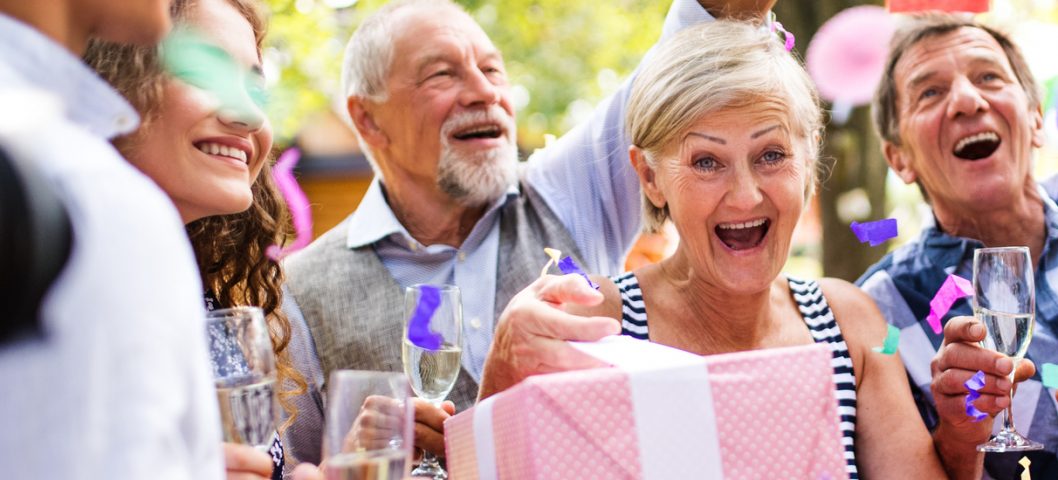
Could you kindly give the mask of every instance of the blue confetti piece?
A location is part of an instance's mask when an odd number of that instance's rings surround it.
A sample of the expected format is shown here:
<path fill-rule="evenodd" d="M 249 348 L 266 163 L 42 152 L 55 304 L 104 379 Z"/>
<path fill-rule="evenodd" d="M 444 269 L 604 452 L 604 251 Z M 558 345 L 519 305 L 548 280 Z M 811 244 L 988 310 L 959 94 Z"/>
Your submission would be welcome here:
<path fill-rule="evenodd" d="M 1044 386 L 1048 388 L 1058 388 L 1058 365 L 1050 363 L 1044 363 L 1042 366 L 1042 370 L 1041 375 Z"/>
<path fill-rule="evenodd" d="M 443 342 L 442 336 L 431 331 L 429 327 L 430 321 L 440 304 L 440 291 L 438 287 L 423 284 L 420 288 L 420 295 L 411 319 L 409 321 L 407 338 L 410 342 L 418 347 L 433 351 L 439 350 Z"/>
<path fill-rule="evenodd" d="M 871 246 L 875 246 L 880 245 L 889 239 L 896 237 L 898 234 L 897 224 L 895 219 L 889 218 L 887 219 L 864 223 L 852 222 L 850 226 L 853 232 L 861 243 L 869 242 Z"/>
<path fill-rule="evenodd" d="M 987 417 L 987 414 L 978 410 L 972 403 L 980 397 L 979 391 L 985 384 L 985 375 L 983 371 L 978 371 L 975 375 L 965 382 L 964 385 L 969 392 L 965 400 L 965 404 L 966 414 L 974 419 L 975 423 L 980 421 Z"/>
<path fill-rule="evenodd" d="M 588 276 L 574 261 L 570 256 L 567 256 L 558 262 L 558 267 L 562 272 L 564 274 L 579 274 L 585 279 L 592 288 L 598 290 L 600 285 L 595 284 Z"/>

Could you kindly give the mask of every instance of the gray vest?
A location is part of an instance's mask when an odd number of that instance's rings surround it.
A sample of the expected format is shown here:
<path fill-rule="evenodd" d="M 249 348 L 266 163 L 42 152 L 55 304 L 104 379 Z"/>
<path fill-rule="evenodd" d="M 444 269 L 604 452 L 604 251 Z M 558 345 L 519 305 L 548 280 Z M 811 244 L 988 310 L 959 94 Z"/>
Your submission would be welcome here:
<path fill-rule="evenodd" d="M 353 249 L 346 247 L 348 219 L 323 235 L 307 248 L 290 257 L 284 264 L 288 291 L 300 307 L 313 338 L 325 378 L 335 369 L 349 369 L 402 372 L 401 351 L 404 293 L 370 245 Z M 584 264 L 577 248 L 566 229 L 534 189 L 522 181 L 520 195 L 509 200 L 501 209 L 497 272 L 481 272 L 482 275 L 496 275 L 495 314 L 497 318 L 513 296 L 531 283 L 547 260 L 543 247 L 556 248 L 571 255 L 580 265 Z M 472 406 L 476 398 L 478 385 L 465 369 L 461 369 L 456 385 L 448 398 L 462 411 Z M 463 291 L 463 296 L 475 295 L 473 291 Z"/>

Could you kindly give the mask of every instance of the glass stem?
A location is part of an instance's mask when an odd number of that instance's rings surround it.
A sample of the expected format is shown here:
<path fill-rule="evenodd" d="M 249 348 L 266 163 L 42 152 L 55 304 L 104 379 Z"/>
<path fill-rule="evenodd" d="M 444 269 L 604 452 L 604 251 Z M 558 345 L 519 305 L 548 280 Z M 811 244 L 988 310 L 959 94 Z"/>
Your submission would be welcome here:
<path fill-rule="evenodd" d="M 1003 426 L 1003 432 L 1015 432 L 1015 428 L 1012 415 L 1013 399 L 1012 401 L 1013 393 L 1013 388 L 1008 395 L 1010 402 L 1007 408 L 1003 411 L 1005 412 Z"/>

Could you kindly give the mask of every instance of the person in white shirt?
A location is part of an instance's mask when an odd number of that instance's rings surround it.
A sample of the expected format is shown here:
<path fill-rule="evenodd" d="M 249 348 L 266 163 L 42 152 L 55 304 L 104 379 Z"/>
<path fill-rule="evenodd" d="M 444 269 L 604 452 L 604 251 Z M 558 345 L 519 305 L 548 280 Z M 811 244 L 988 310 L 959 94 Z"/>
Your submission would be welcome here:
<path fill-rule="evenodd" d="M 155 44 L 170 28 L 168 0 L 54 0 L 50 1 L 0 0 L 0 145 L 11 155 L 26 159 L 38 166 L 69 212 L 75 241 L 68 263 L 43 300 L 40 312 L 41 334 L 0 347 L 0 402 L 8 416 L 0 435 L 0 468 L 5 479 L 220 479 L 223 475 L 219 444 L 219 417 L 207 359 L 201 286 L 181 221 L 167 196 L 119 156 L 106 139 L 135 129 L 139 119 L 128 103 L 79 60 L 90 37 L 139 44 Z"/>

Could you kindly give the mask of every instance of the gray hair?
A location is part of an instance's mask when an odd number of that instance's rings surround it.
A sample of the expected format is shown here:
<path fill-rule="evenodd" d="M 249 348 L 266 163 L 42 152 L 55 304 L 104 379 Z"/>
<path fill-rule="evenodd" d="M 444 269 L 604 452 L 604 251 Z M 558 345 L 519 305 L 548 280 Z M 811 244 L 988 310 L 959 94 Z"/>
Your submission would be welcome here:
<path fill-rule="evenodd" d="M 393 60 L 395 31 L 394 24 L 398 17 L 397 12 L 408 7 L 422 10 L 449 7 L 464 11 L 461 7 L 450 0 L 397 0 L 387 4 L 366 18 L 352 35 L 346 47 L 342 68 L 342 90 L 344 98 L 357 97 L 381 103 L 387 99 L 386 80 Z"/>
<path fill-rule="evenodd" d="M 780 39 L 757 24 L 729 21 L 716 21 L 686 29 L 667 41 L 642 65 L 631 91 L 626 114 L 626 127 L 633 144 L 644 151 L 647 164 L 654 168 L 657 157 L 677 143 L 693 125 L 706 115 L 727 109 L 744 108 L 764 101 L 778 103 L 787 111 L 792 133 L 806 139 L 812 164 L 810 181 L 805 190 L 811 194 L 819 176 L 819 154 L 823 123 L 819 99 L 813 83 L 799 61 L 786 51 Z M 657 231 L 668 217 L 667 207 L 655 207 L 644 194 L 644 226 L 649 231 Z"/>

